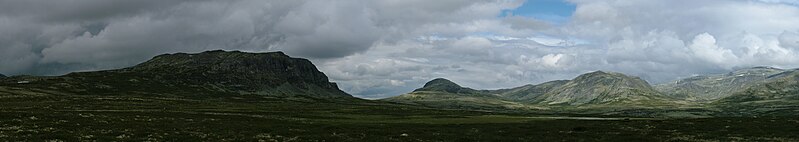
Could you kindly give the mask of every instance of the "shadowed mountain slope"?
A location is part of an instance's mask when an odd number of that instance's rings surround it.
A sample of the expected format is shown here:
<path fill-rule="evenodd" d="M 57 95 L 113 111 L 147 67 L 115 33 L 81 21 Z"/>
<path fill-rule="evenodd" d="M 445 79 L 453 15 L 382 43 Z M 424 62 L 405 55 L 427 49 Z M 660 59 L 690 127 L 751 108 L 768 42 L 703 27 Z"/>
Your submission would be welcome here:
<path fill-rule="evenodd" d="M 304 96 L 318 98 L 336 98 L 341 97 L 352 98 L 351 96 L 338 89 L 335 83 L 329 82 L 327 77 L 321 72 L 309 61 L 305 59 L 290 57 L 281 52 L 259 53 L 249 53 L 234 51 L 208 51 L 196 54 L 189 54 L 183 53 L 159 55 L 148 61 L 132 67 L 114 70 L 71 73 L 63 76 L 53 77 L 44 77 L 24 76 L 7 78 L 0 82 L 0 86 L 40 88 L 75 94 L 102 94 L 113 95 L 117 94 L 182 95 L 218 95 L 241 94 L 254 94 L 276 96 Z"/>

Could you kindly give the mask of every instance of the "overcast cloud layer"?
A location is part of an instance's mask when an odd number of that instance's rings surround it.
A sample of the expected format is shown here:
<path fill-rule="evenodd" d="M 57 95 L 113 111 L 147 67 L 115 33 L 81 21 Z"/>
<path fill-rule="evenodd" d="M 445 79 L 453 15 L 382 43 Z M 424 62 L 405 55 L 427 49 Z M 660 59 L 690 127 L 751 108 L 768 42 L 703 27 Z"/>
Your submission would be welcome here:
<path fill-rule="evenodd" d="M 215 1 L 192 0 L 0 0 L 0 74 L 60 75 L 69 72 L 118 68 L 134 65 L 159 54 L 179 52 L 198 52 L 215 49 L 250 51 L 254 52 L 283 51 L 292 56 L 310 59 L 345 91 L 362 98 L 380 98 L 405 93 L 436 77 L 445 77 L 467 86 L 482 89 L 507 88 L 559 79 L 570 79 L 580 74 L 597 70 L 615 71 L 640 76 L 654 84 L 699 74 L 718 73 L 751 66 L 799 67 L 799 2 L 780 0 L 570 0 L 577 8 L 567 22 L 559 23 L 505 13 L 522 5 L 525 1 L 511 0 L 302 0 L 237 0 Z"/>

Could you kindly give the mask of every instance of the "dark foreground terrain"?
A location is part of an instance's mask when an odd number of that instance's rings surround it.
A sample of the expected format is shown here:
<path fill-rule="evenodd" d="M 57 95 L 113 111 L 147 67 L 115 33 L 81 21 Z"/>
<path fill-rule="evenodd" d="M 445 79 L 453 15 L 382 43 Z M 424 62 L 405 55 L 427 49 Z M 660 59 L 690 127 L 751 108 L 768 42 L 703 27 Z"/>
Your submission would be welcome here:
<path fill-rule="evenodd" d="M 359 100 L 359 104 L 344 104 L 337 102 L 314 100 L 287 101 L 283 99 L 252 96 L 224 97 L 209 97 L 205 99 L 185 99 L 181 97 L 107 96 L 47 96 L 38 97 L 22 97 L 4 96 L 0 108 L 0 141 L 286 141 L 799 141 L 799 117 L 721 118 L 683 119 L 563 117 L 547 115 L 438 110 Z"/>

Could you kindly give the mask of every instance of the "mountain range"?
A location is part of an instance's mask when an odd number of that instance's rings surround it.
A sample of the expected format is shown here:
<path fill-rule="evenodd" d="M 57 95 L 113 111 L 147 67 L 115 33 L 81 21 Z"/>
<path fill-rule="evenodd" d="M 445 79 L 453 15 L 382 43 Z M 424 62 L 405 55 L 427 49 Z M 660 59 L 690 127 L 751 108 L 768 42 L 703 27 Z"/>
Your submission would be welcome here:
<path fill-rule="evenodd" d="M 570 80 L 558 80 L 506 89 L 490 90 L 481 90 L 464 87 L 444 78 L 433 79 L 418 89 L 406 94 L 374 101 L 432 108 L 501 111 L 595 112 L 600 109 L 602 113 L 629 110 L 655 112 L 668 112 L 666 110 L 683 110 L 699 109 L 703 112 L 746 114 L 784 113 L 799 114 L 799 70 L 786 70 L 768 67 L 757 67 L 737 70 L 726 74 L 695 76 L 653 86 L 641 78 L 620 73 L 604 71 L 596 71 L 580 75 Z M 353 97 L 342 91 L 321 72 L 308 59 L 294 58 L 281 52 L 251 53 L 235 51 L 209 51 L 195 54 L 180 53 L 160 55 L 140 64 L 127 68 L 87 72 L 76 72 L 61 76 L 13 76 L 0 79 L 0 96 L 8 98 L 37 94 L 53 94 L 63 96 L 100 95 L 108 96 L 121 95 L 203 97 L 251 95 L 293 100 L 312 101 L 316 100 L 337 101 L 344 103 L 367 101 Z"/>
<path fill-rule="evenodd" d="M 673 110 L 690 110 L 700 109 L 707 112 L 715 112 L 732 113 L 738 115 L 742 113 L 772 113 L 790 111 L 784 114 L 797 114 L 799 109 L 799 70 L 786 70 L 768 67 L 755 67 L 736 70 L 729 73 L 691 77 L 653 86 L 640 78 L 613 72 L 597 71 L 581 75 L 571 80 L 557 80 L 534 85 L 526 85 L 510 89 L 488 90 L 478 90 L 462 87 L 448 80 L 441 78 L 428 82 L 425 86 L 410 93 L 384 99 L 386 101 L 435 107 L 450 108 L 511 109 L 545 110 L 582 109 L 586 111 L 594 111 L 598 110 L 615 111 L 627 109 L 648 109 L 656 111 Z"/>
<path fill-rule="evenodd" d="M 510 109 L 539 109 L 553 107 L 605 106 L 650 107 L 666 105 L 678 105 L 678 100 L 670 98 L 657 91 L 645 81 L 637 77 L 628 76 L 620 73 L 600 71 L 596 71 L 578 76 L 572 80 L 559 80 L 547 82 L 536 85 L 527 85 L 510 89 L 488 90 L 477 90 L 463 87 L 443 78 L 435 79 L 425 84 L 425 86 L 410 93 L 384 99 L 386 101 L 452 108 L 469 108 L 489 106 Z"/>

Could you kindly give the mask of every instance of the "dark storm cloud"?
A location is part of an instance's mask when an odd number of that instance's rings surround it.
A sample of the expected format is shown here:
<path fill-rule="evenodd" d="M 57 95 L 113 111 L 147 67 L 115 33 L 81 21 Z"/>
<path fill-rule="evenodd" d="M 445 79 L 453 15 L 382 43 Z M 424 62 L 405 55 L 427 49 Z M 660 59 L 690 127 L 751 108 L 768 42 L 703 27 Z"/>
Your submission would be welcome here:
<path fill-rule="evenodd" d="M 364 1 L 354 0 L 331 1 L 323 0 L 242 0 L 220 1 L 186 0 L 68 0 L 51 1 L 47 0 L 0 0 L 0 59 L 0 71 L 9 74 L 60 74 L 73 71 L 115 68 L 133 65 L 158 54 L 173 52 L 197 52 L 213 49 L 256 51 L 270 51 L 281 50 L 295 56 L 317 59 L 339 58 L 366 51 L 376 43 L 391 42 L 412 38 L 429 30 L 431 26 L 471 21 L 477 17 L 494 17 L 502 9 L 512 8 L 521 2 L 502 2 L 491 0 L 470 1 L 450 0 L 435 1 L 409 0 Z"/>
<path fill-rule="evenodd" d="M 16 17 L 29 18 L 33 20 L 51 22 L 82 22 L 96 20 L 100 20 L 111 17 L 122 16 L 130 16 L 145 12 L 171 7 L 184 1 L 191 1 L 196 2 L 201 0 L 55 0 L 0 0 L 0 15 Z"/>

